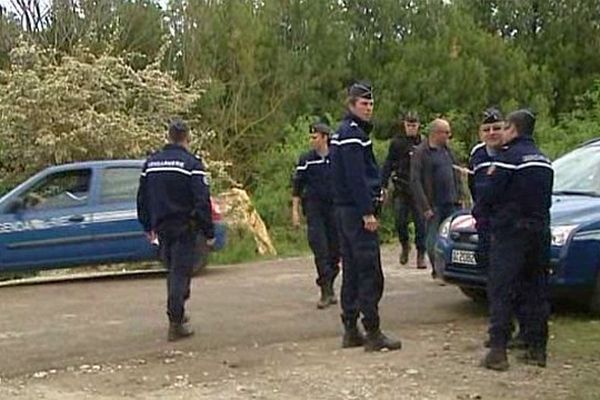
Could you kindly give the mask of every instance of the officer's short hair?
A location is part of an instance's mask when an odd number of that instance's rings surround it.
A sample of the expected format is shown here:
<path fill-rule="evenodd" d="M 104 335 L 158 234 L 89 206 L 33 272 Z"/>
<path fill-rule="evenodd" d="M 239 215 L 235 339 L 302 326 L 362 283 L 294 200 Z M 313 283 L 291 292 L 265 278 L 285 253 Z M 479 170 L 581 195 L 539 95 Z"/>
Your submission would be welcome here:
<path fill-rule="evenodd" d="M 358 98 L 362 98 L 371 100 L 373 99 L 372 86 L 370 82 L 366 81 L 359 81 L 351 84 L 348 88 L 348 104 L 355 104 Z"/>
<path fill-rule="evenodd" d="M 176 143 L 184 141 L 188 137 L 189 133 L 189 129 L 187 125 L 183 120 L 179 119 L 175 119 L 170 122 L 168 131 L 169 139 Z"/>
<path fill-rule="evenodd" d="M 329 136 L 332 134 L 332 129 L 326 124 L 321 122 L 317 122 L 312 124 L 311 124 L 309 128 L 309 133 L 319 133 L 324 135 Z"/>
<path fill-rule="evenodd" d="M 530 110 L 525 109 L 521 109 L 513 112 L 508 115 L 506 119 L 507 123 L 514 126 L 519 136 L 532 136 L 534 132 L 535 125 L 536 119 L 534 115 Z"/>

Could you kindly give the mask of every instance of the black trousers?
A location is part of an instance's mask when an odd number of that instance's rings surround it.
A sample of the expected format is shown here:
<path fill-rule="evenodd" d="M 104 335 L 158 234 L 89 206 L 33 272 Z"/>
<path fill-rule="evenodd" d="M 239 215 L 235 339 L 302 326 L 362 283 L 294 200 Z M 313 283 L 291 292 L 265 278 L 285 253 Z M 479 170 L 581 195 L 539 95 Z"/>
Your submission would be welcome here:
<path fill-rule="evenodd" d="M 493 230 L 491 238 L 490 261 L 487 287 L 490 311 L 490 322 L 489 326 L 490 342 L 492 347 L 505 348 L 510 337 L 512 316 L 517 313 L 523 337 L 529 346 L 545 350 L 548 338 L 548 321 L 550 310 L 548 298 L 547 275 L 547 269 L 549 264 L 550 236 L 549 228 L 532 230 L 520 228 L 509 228 L 500 230 Z"/>
<path fill-rule="evenodd" d="M 308 200 L 303 205 L 303 209 L 305 213 L 307 221 L 307 233 L 309 245 L 314 255 L 314 259 L 317 271 L 316 285 L 321 286 L 332 285 L 339 272 L 339 265 L 340 257 L 338 233 L 337 229 L 333 204 L 315 200 Z"/>
<path fill-rule="evenodd" d="M 193 273 L 193 268 L 195 264 L 206 250 L 206 246 L 201 246 L 201 241 L 207 241 L 203 234 L 185 229 L 173 232 L 159 232 L 160 254 L 163 262 L 167 271 L 167 315 L 171 323 L 182 323 L 185 312 L 185 302 L 190 298 L 190 286 Z"/>
<path fill-rule="evenodd" d="M 424 219 L 411 196 L 402 194 L 403 195 L 395 195 L 394 199 L 395 217 L 395 223 L 400 243 L 409 243 L 409 233 L 408 226 L 411 219 L 413 220 L 415 229 L 415 245 L 418 251 L 423 252 L 426 250 L 426 225 Z"/>
<path fill-rule="evenodd" d="M 362 322 L 367 332 L 372 332 L 379 329 L 380 323 L 378 305 L 383 293 L 384 285 L 384 279 L 380 256 L 380 245 L 377 232 L 369 232 L 364 227 L 362 217 L 356 208 L 339 206 L 336 210 L 337 221 L 340 235 L 343 270 L 343 281 L 341 295 L 341 302 L 344 321 L 356 321 L 362 313 Z"/>

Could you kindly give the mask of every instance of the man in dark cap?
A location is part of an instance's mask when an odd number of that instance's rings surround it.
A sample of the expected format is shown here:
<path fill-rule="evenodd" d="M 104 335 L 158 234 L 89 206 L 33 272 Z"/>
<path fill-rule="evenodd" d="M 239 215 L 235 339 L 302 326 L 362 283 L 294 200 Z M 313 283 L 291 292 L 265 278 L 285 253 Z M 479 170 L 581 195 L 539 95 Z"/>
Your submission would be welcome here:
<path fill-rule="evenodd" d="M 503 143 L 504 120 L 501 112 L 495 108 L 487 108 L 483 114 L 483 120 L 479 129 L 480 143 L 474 146 L 470 153 L 469 164 L 470 173 L 468 182 L 473 200 L 472 214 L 476 221 L 476 227 L 478 235 L 478 247 L 476 253 L 476 259 L 479 268 L 487 272 L 489 268 L 490 236 L 490 221 L 491 205 L 483 202 L 478 188 L 485 187 L 488 179 L 487 170 L 491 165 L 498 153 L 502 149 Z M 509 348 L 525 348 L 523 327 L 520 323 L 519 334 L 509 342 Z M 519 308 L 515 307 L 515 313 L 518 321 L 522 321 L 522 317 L 519 312 Z M 516 307 L 518 304 L 518 293 L 514 293 Z M 486 340 L 485 346 L 490 347 L 490 341 Z M 511 332 L 514 326 L 511 322 Z"/>
<path fill-rule="evenodd" d="M 490 264 L 487 289 L 490 306 L 490 350 L 481 363 L 485 368 L 502 371 L 509 367 L 506 352 L 511 330 L 511 318 L 517 306 L 523 318 L 521 322 L 527 349 L 520 359 L 529 364 L 545 367 L 548 330 L 549 305 L 547 295 L 547 273 L 550 249 L 550 214 L 553 172 L 549 159 L 538 150 L 533 139 L 535 116 L 528 110 L 518 110 L 508 115 L 503 135 L 504 146 L 487 169 L 488 182 L 479 188 L 481 201 L 491 206 L 489 221 L 491 233 Z M 520 294 L 515 305 L 514 293 Z"/>
<path fill-rule="evenodd" d="M 329 137 L 332 131 L 325 123 L 315 123 L 310 126 L 309 133 L 311 150 L 301 155 L 298 162 L 293 179 L 293 195 L 292 220 L 295 227 L 300 227 L 300 204 L 306 217 L 308 242 L 313 253 L 317 271 L 317 278 L 316 283 L 320 287 L 321 295 L 316 307 L 322 309 L 337 303 L 334 291 L 334 281 L 339 272 L 339 244 L 333 204 L 331 171 L 329 153 Z"/>
<path fill-rule="evenodd" d="M 345 330 L 342 347 L 355 347 L 364 345 L 366 351 L 392 350 L 401 349 L 401 342 L 387 337 L 381 332 L 378 305 L 383 293 L 384 280 L 380 257 L 380 245 L 377 231 L 379 226 L 378 215 L 380 209 L 382 192 L 378 166 L 375 159 L 369 134 L 372 129 L 371 120 L 373 108 L 373 97 L 371 85 L 365 82 L 356 82 L 349 87 L 347 102 L 348 111 L 331 141 L 331 161 L 334 183 L 334 201 L 336 208 L 336 218 L 340 235 L 343 265 L 342 304 L 342 319 Z M 362 313 L 362 324 L 366 331 L 366 338 L 358 331 L 357 320 Z"/>
<path fill-rule="evenodd" d="M 489 246 L 490 240 L 489 223 L 489 219 L 491 208 L 489 204 L 485 204 L 480 197 L 478 188 L 486 184 L 487 179 L 486 172 L 491 163 L 500 150 L 502 146 L 504 123 L 503 117 L 500 111 L 494 108 L 490 108 L 484 111 L 482 124 L 480 125 L 479 132 L 480 143 L 474 146 L 470 153 L 469 162 L 469 169 L 471 173 L 468 180 L 469 186 L 473 200 L 473 205 L 472 214 L 476 221 L 476 227 L 478 234 L 478 248 L 476 254 L 477 263 L 480 268 L 487 270 L 489 263 Z"/>
<path fill-rule="evenodd" d="M 394 185 L 393 199 L 394 203 L 396 228 L 401 246 L 400 264 L 404 265 L 408 262 L 410 249 L 408 225 L 410 216 L 414 222 L 415 230 L 415 243 L 417 250 L 416 266 L 420 269 L 426 269 L 424 258 L 426 249 L 425 240 L 425 223 L 421 214 L 417 208 L 410 185 L 410 162 L 415 149 L 421 142 L 423 138 L 419 131 L 420 124 L 418 114 L 414 112 L 407 112 L 403 118 L 396 134 L 391 141 L 386 159 L 382 171 L 382 186 L 386 192 L 390 176 Z"/>
<path fill-rule="evenodd" d="M 198 245 L 200 241 L 205 241 L 208 246 L 214 245 L 214 228 L 212 218 L 208 175 L 201 160 L 189 152 L 190 133 L 186 124 L 179 119 L 170 123 L 168 135 L 170 143 L 160 151 L 150 156 L 143 166 L 137 198 L 138 218 L 150 242 L 159 241 L 161 256 L 168 270 L 167 283 L 168 298 L 167 303 L 167 313 L 169 321 L 168 340 L 175 341 L 192 335 L 193 331 L 189 325 L 185 312 L 184 305 L 190 294 L 190 285 L 193 267 L 199 258 L 203 256 L 199 251 L 205 251 L 206 246 Z"/>

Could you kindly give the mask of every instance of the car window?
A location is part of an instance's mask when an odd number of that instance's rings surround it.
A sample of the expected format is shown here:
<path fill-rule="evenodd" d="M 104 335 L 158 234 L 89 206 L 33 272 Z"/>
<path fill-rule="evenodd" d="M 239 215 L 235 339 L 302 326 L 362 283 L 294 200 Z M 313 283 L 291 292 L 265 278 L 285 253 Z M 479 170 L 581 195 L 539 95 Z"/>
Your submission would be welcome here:
<path fill-rule="evenodd" d="M 553 164 L 553 168 L 555 173 L 554 180 L 554 192 L 565 192 L 586 193 L 596 195 L 600 195 L 600 146 L 589 146 L 575 150 L 556 160 Z"/>
<path fill-rule="evenodd" d="M 134 202 L 136 198 L 141 170 L 141 168 L 131 167 L 115 167 L 113 168 L 107 168 L 102 171 L 101 186 L 100 202 L 103 203 L 123 202 L 128 201 Z"/>
<path fill-rule="evenodd" d="M 24 210 L 44 210 L 71 207 L 86 205 L 88 201 L 90 188 L 91 176 L 91 169 L 82 169 L 57 172 L 46 177 L 24 193 L 20 197 L 23 203 Z"/>

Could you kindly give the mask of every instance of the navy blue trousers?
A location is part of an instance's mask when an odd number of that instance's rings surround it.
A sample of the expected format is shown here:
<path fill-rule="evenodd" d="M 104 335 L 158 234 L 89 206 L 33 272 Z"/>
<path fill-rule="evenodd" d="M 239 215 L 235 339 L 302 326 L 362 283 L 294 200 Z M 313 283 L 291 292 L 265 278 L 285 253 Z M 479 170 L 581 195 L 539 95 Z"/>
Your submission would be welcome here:
<path fill-rule="evenodd" d="M 159 233 L 160 253 L 163 262 L 167 271 L 167 314 L 170 322 L 175 323 L 182 323 L 185 312 L 185 302 L 190 298 L 190 287 L 193 271 L 193 267 L 201 256 L 201 252 L 205 251 L 205 246 L 200 246 L 199 241 L 206 240 L 204 235 L 186 229 L 180 232 Z"/>
<path fill-rule="evenodd" d="M 547 283 L 547 270 L 549 262 L 550 238 L 550 233 L 548 229 L 533 231 L 521 228 L 508 228 L 500 231 L 493 231 L 491 238 L 490 259 L 490 267 L 488 271 L 488 282 L 487 287 L 490 311 L 490 323 L 489 327 L 490 343 L 492 347 L 505 348 L 511 335 L 511 326 L 512 316 L 517 314 L 523 338 L 529 346 L 542 349 L 546 347 L 548 335 L 548 320 L 550 312 Z"/>
<path fill-rule="evenodd" d="M 343 281 L 341 295 L 341 302 L 344 321 L 356 321 L 362 313 L 362 322 L 367 332 L 373 332 L 379 330 L 380 322 L 378 305 L 383 293 L 384 279 L 381 263 L 379 238 L 377 232 L 370 232 L 364 229 L 362 217 L 355 207 L 336 207 L 336 215 L 340 235 L 343 270 Z"/>
<path fill-rule="evenodd" d="M 304 203 L 303 208 L 307 221 L 307 230 L 308 242 L 313 254 L 317 272 L 316 285 L 321 286 L 332 285 L 339 272 L 339 265 L 340 257 L 338 231 L 336 226 L 335 213 L 333 204 L 314 200 L 309 200 Z"/>

